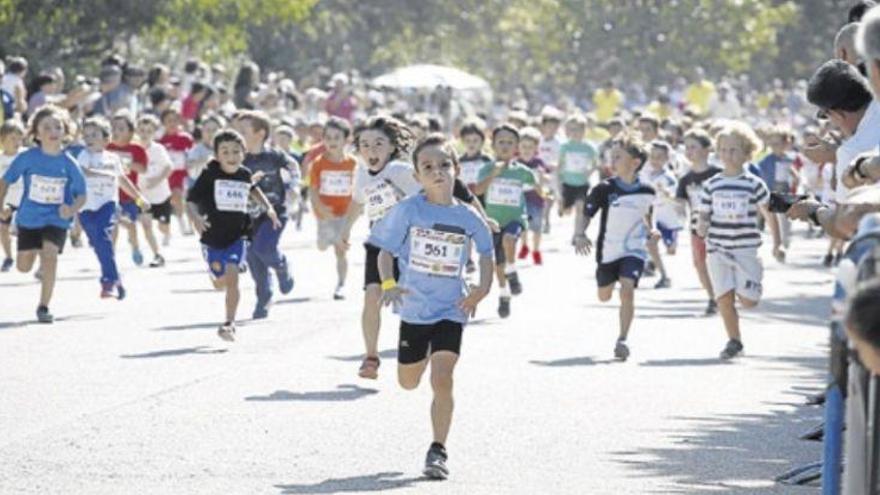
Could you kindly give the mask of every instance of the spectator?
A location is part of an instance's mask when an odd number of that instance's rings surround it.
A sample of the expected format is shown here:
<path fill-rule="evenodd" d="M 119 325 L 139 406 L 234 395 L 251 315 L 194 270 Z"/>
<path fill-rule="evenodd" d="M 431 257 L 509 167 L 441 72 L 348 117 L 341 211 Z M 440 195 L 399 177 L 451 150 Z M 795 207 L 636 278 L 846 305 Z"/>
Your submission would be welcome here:
<path fill-rule="evenodd" d="M 357 109 L 357 101 L 352 93 L 347 76 L 341 73 L 336 73 L 331 80 L 331 90 L 326 100 L 324 108 L 328 115 L 342 118 L 352 123 L 354 114 Z"/>
<path fill-rule="evenodd" d="M 7 69 L 0 82 L 0 89 L 6 92 L 13 97 L 15 104 L 15 112 L 23 114 L 28 110 L 26 91 L 24 80 L 26 76 L 28 68 L 28 63 L 26 59 L 22 57 L 11 57 L 7 63 Z"/>

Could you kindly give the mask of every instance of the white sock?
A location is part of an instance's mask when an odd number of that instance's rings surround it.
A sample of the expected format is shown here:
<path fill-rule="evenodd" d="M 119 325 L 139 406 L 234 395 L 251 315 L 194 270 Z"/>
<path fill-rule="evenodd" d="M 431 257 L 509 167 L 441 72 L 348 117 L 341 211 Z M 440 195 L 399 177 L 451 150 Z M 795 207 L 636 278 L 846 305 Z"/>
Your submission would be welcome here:
<path fill-rule="evenodd" d="M 516 269 L 515 265 L 511 264 L 505 267 L 505 274 L 508 275 L 516 273 Z"/>
<path fill-rule="evenodd" d="M 500 288 L 500 297 L 505 298 L 509 298 L 511 295 L 510 290 L 508 286 L 507 286 Z"/>

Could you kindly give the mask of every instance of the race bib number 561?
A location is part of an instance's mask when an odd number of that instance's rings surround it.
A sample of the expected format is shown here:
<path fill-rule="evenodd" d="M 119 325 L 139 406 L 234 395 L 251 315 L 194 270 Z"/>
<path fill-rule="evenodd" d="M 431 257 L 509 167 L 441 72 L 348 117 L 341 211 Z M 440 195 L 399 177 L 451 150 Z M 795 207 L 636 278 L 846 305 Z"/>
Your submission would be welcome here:
<path fill-rule="evenodd" d="M 444 232 L 428 228 L 412 227 L 410 231 L 410 253 L 409 268 L 416 271 L 432 275 L 448 277 L 458 277 L 461 271 L 463 251 L 466 246 L 467 237 L 463 234 Z"/>

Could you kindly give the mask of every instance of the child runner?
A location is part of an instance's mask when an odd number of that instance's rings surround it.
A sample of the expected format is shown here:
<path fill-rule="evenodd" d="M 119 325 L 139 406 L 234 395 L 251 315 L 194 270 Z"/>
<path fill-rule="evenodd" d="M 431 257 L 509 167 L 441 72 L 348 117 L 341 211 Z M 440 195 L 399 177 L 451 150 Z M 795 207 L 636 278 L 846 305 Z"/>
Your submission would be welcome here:
<path fill-rule="evenodd" d="M 111 135 L 110 123 L 101 117 L 94 117 L 86 120 L 82 127 L 83 137 L 87 148 L 78 155 L 77 160 L 85 177 L 87 189 L 87 199 L 79 214 L 80 222 L 98 259 L 101 269 L 100 283 L 101 287 L 100 298 L 111 298 L 115 290 L 117 299 L 124 299 L 126 292 L 121 282 L 116 262 L 112 236 L 117 222 L 117 200 L 120 188 L 133 198 L 139 209 L 149 208 L 149 204 L 125 174 L 120 157 L 115 153 L 105 149 Z"/>
<path fill-rule="evenodd" d="M 698 231 L 707 241 L 708 267 L 714 292 L 729 340 L 720 355 L 721 359 L 730 359 L 739 355 L 743 349 L 735 300 L 738 298 L 743 308 L 750 308 L 758 305 L 762 292 L 763 265 L 756 251 L 762 242 L 757 219 L 760 212 L 770 229 L 773 240 L 773 254 L 779 261 L 784 256 L 777 219 L 768 209 L 769 190 L 760 178 L 744 170 L 745 165 L 761 143 L 749 125 L 739 122 L 731 122 L 717 135 L 718 155 L 724 165 L 722 172 L 707 180 L 702 192 Z"/>
<path fill-rule="evenodd" d="M 192 183 L 200 174 L 207 164 L 213 157 L 214 153 L 213 148 L 213 140 L 218 131 L 224 128 L 226 124 L 225 120 L 222 116 L 215 114 L 210 114 L 201 120 L 199 127 L 199 141 L 186 153 L 186 166 L 189 182 Z"/>
<path fill-rule="evenodd" d="M 246 146 L 244 138 L 234 130 L 222 130 L 215 135 L 215 154 L 217 159 L 209 162 L 187 194 L 187 213 L 196 231 L 200 234 L 203 256 L 208 264 L 214 287 L 226 291 L 225 322 L 218 328 L 218 336 L 227 341 L 234 341 L 236 332 L 235 319 L 240 296 L 239 289 L 239 274 L 244 263 L 250 222 L 248 211 L 248 199 L 253 198 L 266 209 L 266 216 L 274 229 L 280 229 L 282 225 L 276 212 L 264 194 L 252 181 L 252 173 L 242 165 Z"/>
<path fill-rule="evenodd" d="M 540 131 L 533 127 L 526 127 L 520 130 L 519 158 L 526 166 L 532 170 L 538 180 L 538 184 L 534 189 L 526 191 L 526 208 L 528 219 L 528 229 L 523 233 L 522 246 L 517 259 L 525 259 L 529 254 L 528 237 L 531 232 L 532 246 L 531 251 L 533 262 L 537 265 L 542 265 L 542 255 L 540 250 L 541 238 L 543 230 L 545 201 L 541 193 L 544 186 L 550 182 L 548 178 L 551 171 L 537 154 L 541 136 Z"/>
<path fill-rule="evenodd" d="M 345 153 L 345 147 L 351 134 L 350 124 L 345 120 L 338 117 L 330 117 L 325 125 L 323 141 L 327 150 L 312 162 L 310 169 L 310 184 L 314 185 L 315 190 L 311 197 L 312 206 L 317 220 L 318 231 L 317 240 L 319 250 L 323 251 L 333 245 L 336 258 L 337 284 L 333 296 L 334 300 L 344 300 L 344 287 L 348 269 L 347 253 L 352 225 L 356 217 L 351 214 L 354 210 L 350 208 L 353 189 L 353 177 L 356 164 L 355 158 Z"/>
<path fill-rule="evenodd" d="M 183 121 L 178 105 L 173 105 L 161 113 L 161 123 L 165 132 L 158 141 L 166 148 L 171 159 L 173 170 L 167 181 L 172 192 L 171 201 L 173 212 L 178 221 L 181 232 L 185 235 L 191 235 L 192 231 L 184 218 L 184 195 L 187 177 L 186 162 L 186 155 L 194 144 L 192 136 L 183 130 Z"/>
<path fill-rule="evenodd" d="M 134 132 L 134 117 L 127 111 L 123 110 L 114 114 L 111 123 L 111 142 L 106 146 L 107 150 L 116 154 L 119 158 L 131 184 L 137 184 L 139 175 L 147 172 L 147 154 L 143 147 L 133 142 Z M 121 214 L 122 224 L 128 232 L 129 242 L 132 249 L 132 259 L 136 265 L 141 265 L 143 261 L 143 256 L 140 250 L 137 232 L 137 222 L 142 212 L 132 197 L 122 190 L 119 195 L 119 207 Z M 114 222 L 114 250 L 115 248 L 115 241 L 118 234 L 118 222 Z"/>
<path fill-rule="evenodd" d="M 165 147 L 153 139 L 159 127 L 159 120 L 154 115 L 144 114 L 138 119 L 136 128 L 138 137 L 146 153 L 148 163 L 147 171 L 142 177 L 142 192 L 151 205 L 150 211 L 140 216 L 141 225 L 154 257 L 149 266 L 154 268 L 164 266 L 165 260 L 161 253 L 153 228 L 153 220 L 157 221 L 159 230 L 163 237 L 162 245 L 167 247 L 170 243 L 170 219 L 172 215 L 171 197 L 172 193 L 168 181 L 173 170 L 171 159 Z M 114 119 L 114 128 L 118 125 Z"/>
<path fill-rule="evenodd" d="M 558 180 L 562 198 L 558 212 L 560 217 L 569 213 L 573 206 L 577 211 L 582 209 L 590 188 L 590 176 L 596 168 L 598 153 L 595 147 L 584 139 L 587 126 L 587 122 L 584 116 L 578 114 L 571 117 L 566 123 L 566 132 L 570 140 L 561 146 L 558 171 Z"/>
<path fill-rule="evenodd" d="M 415 179 L 413 168 L 410 164 L 399 160 L 405 159 L 413 141 L 413 134 L 402 122 L 391 117 L 380 116 L 370 119 L 355 136 L 355 146 L 367 166 L 357 168 L 354 182 L 353 207 L 357 209 L 351 214 L 359 214 L 362 207 L 365 211 L 371 227 L 385 216 L 389 210 L 401 200 L 419 191 L 421 187 Z M 366 355 L 359 369 L 359 377 L 376 380 L 380 363 L 378 353 L 378 340 L 381 323 L 380 301 L 382 296 L 381 281 L 378 266 L 379 248 L 366 241 L 365 245 L 364 300 L 362 316 L 362 329 L 366 350 Z"/>
<path fill-rule="evenodd" d="M 640 181 L 652 187 L 655 192 L 652 216 L 663 242 L 667 249 L 667 254 L 674 255 L 676 250 L 678 233 L 682 226 L 678 204 L 674 198 L 677 185 L 677 180 L 669 164 L 671 149 L 668 142 L 657 140 L 650 144 L 648 167 L 641 174 Z M 651 239 L 648 244 L 648 249 L 650 256 L 661 276 L 659 280 L 655 285 L 655 289 L 670 288 L 671 282 L 663 262 L 658 243 Z"/>
<path fill-rule="evenodd" d="M 541 139 L 538 151 L 538 156 L 545 164 L 551 174 L 555 174 L 558 168 L 560 151 L 562 143 L 558 135 L 562 120 L 564 116 L 561 111 L 553 107 L 547 106 L 542 110 L 541 117 Z M 550 212 L 553 206 L 554 197 L 558 197 L 559 192 L 554 188 L 559 185 L 554 183 L 553 188 L 549 190 L 546 200 L 546 205 L 544 209 L 543 230 L 544 234 L 550 234 Z"/>
<path fill-rule="evenodd" d="M 495 250 L 496 273 L 501 291 L 499 300 L 498 315 L 505 319 L 510 315 L 510 296 L 522 293 L 522 286 L 516 270 L 515 246 L 526 225 L 525 192 L 538 186 L 533 171 L 515 159 L 519 144 L 520 133 L 512 124 L 504 124 L 494 129 L 492 135 L 493 148 L 497 162 L 486 164 L 480 174 L 480 180 L 474 191 L 479 195 L 485 195 L 486 214 L 500 226 L 499 232 L 493 234 Z"/>
<path fill-rule="evenodd" d="M 452 196 L 456 156 L 452 147 L 441 134 L 431 134 L 419 144 L 413 154 L 417 177 L 423 188 L 423 193 L 412 196 L 397 204 L 373 229 L 369 238 L 371 244 L 380 248 L 379 267 L 385 304 L 396 303 L 400 305 L 400 333 L 398 349 L 398 380 L 403 389 L 412 390 L 417 387 L 430 361 L 433 396 L 431 411 L 433 438 L 425 460 L 424 475 L 442 480 L 448 477 L 446 442 L 451 424 L 453 409 L 453 373 L 460 354 L 463 329 L 479 303 L 489 292 L 492 280 L 492 243 L 488 228 L 476 212 Z M 479 254 L 480 285 L 469 290 L 462 275 L 472 241 Z M 395 256 L 400 262 L 400 282 L 395 281 Z"/>
<path fill-rule="evenodd" d="M 23 183 L 22 197 L 15 220 L 18 231 L 17 267 L 20 272 L 30 272 L 38 255 L 41 263 L 41 291 L 37 313 L 39 323 L 51 323 L 55 320 L 48 308 L 55 283 L 58 255 L 62 252 L 71 222 L 86 201 L 86 187 L 85 180 L 75 160 L 62 151 L 64 139 L 71 129 L 68 112 L 53 105 L 46 105 L 36 112 L 30 121 L 30 133 L 37 145 L 19 155 L 13 162 L 0 180 L 0 218 L 9 219 L 12 213 L 5 203 L 8 186 L 21 179 Z"/>
<path fill-rule="evenodd" d="M 709 157 L 712 147 L 712 141 L 710 135 L 702 130 L 694 129 L 687 132 L 684 137 L 685 155 L 690 164 L 690 169 L 679 181 L 676 193 L 676 198 L 687 205 L 690 212 L 690 222 L 689 222 L 692 257 L 701 285 L 706 290 L 709 300 L 705 311 L 705 315 L 714 315 L 717 311 L 717 305 L 708 271 L 706 260 L 707 255 L 705 240 L 697 234 L 697 220 L 699 215 L 701 191 L 706 180 L 721 172 L 720 168 L 709 164 Z"/>
<path fill-rule="evenodd" d="M 798 169 L 801 165 L 800 158 L 791 150 L 794 143 L 794 134 L 788 127 L 776 126 L 770 130 L 767 136 L 767 145 L 771 151 L 758 164 L 761 173 L 761 177 L 771 192 L 789 194 L 797 191 L 800 180 Z M 788 250 L 791 236 L 791 222 L 785 214 L 776 213 L 777 219 L 780 225 L 780 232 L 783 246 Z"/>
<path fill-rule="evenodd" d="M 481 121 L 472 121 L 464 124 L 459 131 L 459 135 L 465 150 L 460 159 L 460 166 L 461 172 L 458 177 L 469 189 L 473 190 L 479 180 L 479 176 L 480 170 L 488 163 L 492 163 L 492 158 L 482 152 L 485 144 L 485 130 Z"/>
<path fill-rule="evenodd" d="M 18 120 L 12 119 L 3 122 L 0 128 L 0 147 L 2 147 L 2 154 L 0 154 L 0 178 L 6 172 L 14 159 L 25 150 L 21 145 L 25 134 L 24 128 Z M 11 228 L 13 217 L 5 219 L 0 218 L 0 244 L 3 250 L 4 257 L 0 271 L 7 272 L 11 269 L 14 263 L 11 244 Z M 20 182 L 9 185 L 6 197 L 6 204 L 14 214 L 20 202 L 22 194 L 22 188 Z M 4 207 L 0 203 L 0 208 Z"/>
<path fill-rule="evenodd" d="M 648 241 L 651 222 L 650 214 L 655 194 L 653 188 L 640 182 L 638 178 L 639 169 L 644 165 L 648 154 L 642 143 L 632 135 L 625 133 L 613 141 L 611 149 L 613 176 L 603 181 L 591 191 L 583 209 L 578 211 L 574 239 L 576 254 L 588 255 L 593 245 L 586 235 L 586 230 L 594 216 L 600 214 L 600 226 L 596 246 L 598 298 L 601 302 L 607 302 L 612 298 L 615 285 L 619 282 L 620 292 L 619 336 L 614 349 L 614 356 L 620 360 L 626 360 L 630 353 L 627 339 L 634 314 L 634 293 L 643 271 L 647 255 L 646 246 Z M 659 238 L 659 232 L 651 232 L 650 237 Z"/>
<path fill-rule="evenodd" d="M 257 300 L 253 315 L 254 319 L 266 318 L 273 296 L 272 292 L 271 271 L 275 272 L 279 289 L 282 294 L 288 294 L 293 290 L 294 280 L 290 272 L 288 260 L 280 251 L 279 242 L 288 218 L 286 207 L 287 180 L 293 180 L 294 184 L 299 182 L 299 165 L 285 153 L 267 146 L 267 142 L 271 131 L 269 119 L 265 113 L 257 111 L 248 111 L 240 114 L 235 123 L 247 146 L 244 164 L 254 175 L 256 183 L 272 205 L 281 220 L 281 227 L 275 228 L 271 219 L 262 209 L 250 212 L 254 218 L 252 243 L 247 252 L 248 267 L 255 284 Z"/>

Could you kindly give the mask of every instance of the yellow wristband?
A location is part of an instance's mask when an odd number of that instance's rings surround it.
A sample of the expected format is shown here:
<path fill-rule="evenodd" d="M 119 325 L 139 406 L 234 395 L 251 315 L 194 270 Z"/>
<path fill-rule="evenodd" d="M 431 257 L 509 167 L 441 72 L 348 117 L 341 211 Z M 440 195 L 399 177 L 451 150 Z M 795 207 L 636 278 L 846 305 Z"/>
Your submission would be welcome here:
<path fill-rule="evenodd" d="M 386 280 L 381 283 L 381 287 L 383 291 L 387 291 L 393 289 L 397 287 L 397 284 L 395 279 L 391 278 L 391 279 Z"/>

